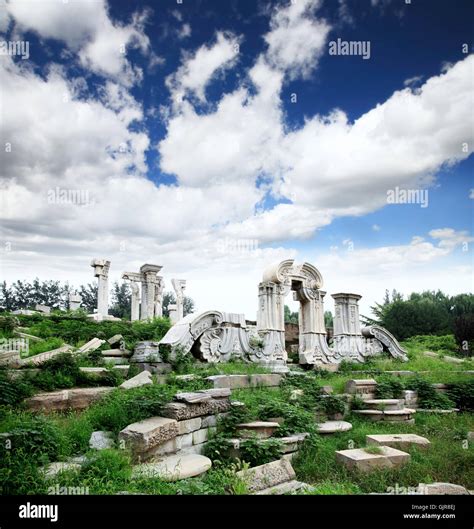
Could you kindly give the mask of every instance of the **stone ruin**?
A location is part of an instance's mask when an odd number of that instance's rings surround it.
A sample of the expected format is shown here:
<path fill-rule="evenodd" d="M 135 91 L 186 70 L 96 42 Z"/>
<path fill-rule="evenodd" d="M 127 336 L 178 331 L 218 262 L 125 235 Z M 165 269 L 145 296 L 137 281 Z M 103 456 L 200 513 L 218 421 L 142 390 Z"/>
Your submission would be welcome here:
<path fill-rule="evenodd" d="M 191 354 L 204 362 L 217 363 L 236 359 L 263 364 L 272 368 L 285 367 L 288 355 L 285 346 L 285 332 L 284 309 L 286 296 L 292 291 L 294 300 L 299 302 L 299 337 L 298 356 L 300 365 L 327 367 L 336 366 L 343 360 L 362 362 L 368 357 L 387 351 L 395 358 L 405 361 L 408 357 L 393 335 L 382 327 L 374 325 L 360 329 L 358 302 L 362 296 L 352 293 L 337 293 L 332 295 L 335 303 L 334 331 L 331 345 L 329 344 L 324 319 L 324 300 L 326 293 L 323 289 L 323 279 L 319 270 L 310 263 L 296 264 L 292 258 L 266 268 L 258 288 L 258 308 L 256 324 L 246 319 L 245 315 L 214 310 L 190 314 L 184 317 L 184 293 L 187 281 L 180 279 L 172 279 L 172 285 L 176 295 L 176 303 L 169 306 L 172 327 L 160 342 L 145 342 L 137 344 L 138 350 L 133 357 L 139 357 L 141 362 L 161 360 L 160 347 L 168 346 L 173 357 L 178 350 L 183 354 Z M 163 304 L 164 279 L 159 274 L 163 266 L 145 263 L 138 272 L 123 272 L 122 278 L 129 281 L 131 286 L 131 321 L 146 320 L 163 316 Z M 98 302 L 97 313 L 90 316 L 98 320 L 115 319 L 108 315 L 108 274 L 111 261 L 95 259 L 90 263 L 98 280 Z"/>
<path fill-rule="evenodd" d="M 237 359 L 264 364 L 274 368 L 286 365 L 284 308 L 286 296 L 292 291 L 294 299 L 299 302 L 299 364 L 324 367 L 336 366 L 343 360 L 362 362 L 369 357 L 387 351 L 395 358 L 406 361 L 406 353 L 391 333 L 378 325 L 360 328 L 358 301 L 362 298 L 359 294 L 337 293 L 332 295 L 335 302 L 334 331 L 332 345 L 328 344 L 324 318 L 324 296 L 322 274 L 310 262 L 298 266 L 291 258 L 266 269 L 258 288 L 259 301 L 256 326 L 246 319 L 245 315 L 218 311 L 207 311 L 179 318 L 157 346 L 156 351 L 163 345 L 170 346 L 172 356 L 178 350 L 185 354 L 192 354 L 202 361 L 216 363 Z M 184 289 L 185 282 L 172 282 L 178 297 L 178 288 Z"/>

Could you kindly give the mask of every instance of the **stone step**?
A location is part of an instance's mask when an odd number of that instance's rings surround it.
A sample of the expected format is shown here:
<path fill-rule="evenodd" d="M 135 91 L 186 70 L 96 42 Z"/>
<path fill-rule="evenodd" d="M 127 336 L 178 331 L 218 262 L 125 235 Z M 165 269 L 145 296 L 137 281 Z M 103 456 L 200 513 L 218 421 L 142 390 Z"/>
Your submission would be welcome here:
<path fill-rule="evenodd" d="M 34 411 L 40 411 L 44 413 L 48 413 L 73 409 L 74 410 L 81 410 L 86 408 L 113 390 L 115 388 L 109 387 L 95 387 L 93 388 L 76 388 L 51 392 L 40 393 L 25 400 L 27 408 Z"/>
<path fill-rule="evenodd" d="M 260 439 L 270 438 L 280 426 L 279 423 L 275 422 L 253 421 L 255 422 L 243 423 L 236 425 L 238 435 L 243 438 L 249 438 L 256 437 Z"/>
<path fill-rule="evenodd" d="M 317 425 L 317 430 L 319 434 L 331 434 L 349 431 L 352 429 L 352 424 L 348 422 L 344 421 L 327 421 Z"/>
<path fill-rule="evenodd" d="M 269 463 L 255 467 L 239 471 L 236 475 L 246 483 L 249 493 L 255 493 L 281 484 L 286 482 L 295 480 L 296 476 L 295 472 L 290 462 L 287 459 L 283 458 L 282 459 Z"/>
<path fill-rule="evenodd" d="M 212 466 L 212 461 L 208 458 L 204 456 L 195 454 L 190 454 L 186 455 L 175 455 L 164 458 L 157 462 L 153 463 L 146 463 L 135 466 L 132 471 L 132 479 L 138 479 L 142 478 L 149 479 L 159 478 L 165 481 L 177 481 L 198 476 L 209 470 Z"/>
<path fill-rule="evenodd" d="M 366 399 L 364 402 L 368 409 L 383 410 L 383 411 L 390 410 L 401 410 L 404 406 L 404 399 Z"/>
<path fill-rule="evenodd" d="M 375 379 L 352 379 L 346 382 L 345 389 L 345 393 L 358 396 L 364 399 L 374 399 L 375 395 L 377 383 Z"/>
<path fill-rule="evenodd" d="M 386 411 L 369 409 L 370 410 L 353 410 L 353 414 L 361 415 L 368 418 L 374 422 L 380 421 L 389 422 L 407 422 L 414 423 L 413 415 L 417 411 L 410 408 L 405 408 L 397 410 L 384 410 Z"/>
<path fill-rule="evenodd" d="M 299 491 L 301 492 L 312 488 L 311 486 L 305 483 L 296 480 L 292 480 L 281 484 L 270 487 L 254 493 L 256 495 L 277 495 L 290 494 Z"/>
<path fill-rule="evenodd" d="M 156 451 L 160 446 L 173 439 L 179 434 L 179 428 L 176 420 L 163 417 L 153 417 L 145 420 L 130 424 L 119 433 L 118 439 L 131 449 L 135 459 L 146 460 L 156 455 Z"/>
<path fill-rule="evenodd" d="M 416 446 L 424 449 L 429 447 L 431 443 L 427 438 L 414 434 L 407 433 L 409 434 L 384 434 L 366 435 L 366 441 L 367 445 L 381 445 L 404 450 L 408 449 L 413 446 Z"/>
<path fill-rule="evenodd" d="M 410 454 L 387 446 L 378 447 L 380 453 L 371 453 L 363 449 L 355 449 L 336 451 L 336 460 L 344 465 L 349 469 L 353 470 L 357 470 L 361 472 L 368 472 L 379 469 L 387 469 L 398 468 L 409 462 L 410 458 Z"/>

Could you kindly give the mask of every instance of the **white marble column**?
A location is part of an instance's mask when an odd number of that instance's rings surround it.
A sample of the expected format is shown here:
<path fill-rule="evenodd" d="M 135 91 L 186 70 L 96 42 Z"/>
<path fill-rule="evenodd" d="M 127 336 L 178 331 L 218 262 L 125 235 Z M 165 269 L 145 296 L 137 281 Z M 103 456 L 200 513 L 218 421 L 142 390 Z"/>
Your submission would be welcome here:
<path fill-rule="evenodd" d="M 163 297 L 164 285 L 164 281 L 162 277 L 158 276 L 157 279 L 158 281 L 155 288 L 155 295 L 154 312 L 154 316 L 158 318 L 163 316 Z"/>
<path fill-rule="evenodd" d="M 363 355 L 365 351 L 365 342 L 361 333 L 358 302 L 362 296 L 350 293 L 339 293 L 331 295 L 335 301 L 334 331 L 333 342 L 333 349 L 343 358 L 350 360 L 358 361 L 363 360 Z"/>
<path fill-rule="evenodd" d="M 140 302 L 140 293 L 138 284 L 135 282 L 131 282 L 130 286 L 131 288 L 131 321 L 135 321 L 139 320 Z"/>
<path fill-rule="evenodd" d="M 110 267 L 110 261 L 104 260 L 94 259 L 91 263 L 91 265 L 94 269 L 94 274 L 98 279 L 98 293 L 97 310 L 98 320 L 108 316 L 108 275 Z"/>
<path fill-rule="evenodd" d="M 178 308 L 176 304 L 171 304 L 168 306 L 169 316 L 170 320 L 172 325 L 176 324 L 179 320 L 178 315 Z"/>
<path fill-rule="evenodd" d="M 140 315 L 140 293 L 139 284 L 142 280 L 142 274 L 133 272 L 124 272 L 122 275 L 122 279 L 130 281 L 131 293 L 131 321 L 135 321 L 139 319 Z"/>
<path fill-rule="evenodd" d="M 155 291 L 158 284 L 158 279 L 157 274 L 162 268 L 162 266 L 149 264 L 145 264 L 139 269 L 142 277 L 142 287 L 141 320 L 148 320 L 155 317 Z"/>
<path fill-rule="evenodd" d="M 186 280 L 178 279 L 172 279 L 172 284 L 176 295 L 176 299 L 177 321 L 181 320 L 184 316 L 184 291 L 186 287 Z"/>

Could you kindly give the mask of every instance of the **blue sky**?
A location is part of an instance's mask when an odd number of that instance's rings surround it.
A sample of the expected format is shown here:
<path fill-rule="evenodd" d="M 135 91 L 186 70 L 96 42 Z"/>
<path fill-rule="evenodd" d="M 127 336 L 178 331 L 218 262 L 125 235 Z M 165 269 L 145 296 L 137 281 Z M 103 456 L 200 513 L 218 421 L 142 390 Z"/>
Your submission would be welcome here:
<path fill-rule="evenodd" d="M 88 265 L 93 256 L 112 259 L 111 280 L 148 262 L 162 264 L 165 281 L 177 276 L 188 279 L 188 292 L 202 309 L 213 308 L 243 312 L 253 319 L 256 308 L 256 286 L 265 266 L 288 257 L 314 263 L 323 275 L 329 293 L 346 290 L 362 293 L 364 311 L 389 288 L 404 291 L 441 288 L 452 293 L 472 290 L 473 167 L 472 42 L 474 9 L 471 1 L 403 0 L 298 0 L 294 2 L 187 0 L 131 1 L 9 0 L 0 7 L 3 40 L 28 43 L 30 56 L 0 55 L 2 79 L 2 143 L 11 147 L 2 154 L 2 275 L 9 280 L 34 277 L 57 278 L 77 284 L 93 278 Z M 331 41 L 370 42 L 370 57 L 329 55 Z M 387 193 L 397 188 L 427 193 L 428 208 L 415 204 L 387 204 Z M 77 189 L 86 193 L 85 203 L 71 197 Z M 59 199 L 57 189 L 70 193 L 67 203 Z"/>

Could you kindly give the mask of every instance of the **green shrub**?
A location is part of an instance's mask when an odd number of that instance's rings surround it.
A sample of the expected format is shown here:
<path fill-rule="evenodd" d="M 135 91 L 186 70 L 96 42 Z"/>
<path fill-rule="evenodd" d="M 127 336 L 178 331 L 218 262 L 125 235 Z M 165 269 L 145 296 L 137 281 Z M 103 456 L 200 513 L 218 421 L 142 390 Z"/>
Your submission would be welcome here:
<path fill-rule="evenodd" d="M 84 412 L 84 415 L 91 424 L 94 430 L 109 430 L 117 433 L 129 424 L 155 416 L 159 416 L 163 405 L 172 400 L 175 390 L 173 387 L 165 385 L 151 385 L 124 391 L 118 389 L 105 396 L 101 401 L 92 405 L 89 409 Z"/>
<path fill-rule="evenodd" d="M 87 480 L 93 479 L 105 483 L 112 481 L 126 482 L 130 478 L 131 470 L 130 456 L 127 452 L 123 450 L 105 449 L 100 451 L 88 458 L 86 462 L 81 469 L 81 477 Z"/>
<path fill-rule="evenodd" d="M 21 379 L 14 380 L 10 379 L 5 370 L 1 369 L 0 372 L 0 406 L 14 406 L 20 403 L 25 398 L 31 396 L 34 392 L 33 386 L 27 382 Z"/>
<path fill-rule="evenodd" d="M 398 379 L 393 377 L 382 377 L 377 379 L 376 394 L 377 399 L 401 399 L 403 396 L 404 386 L 402 382 Z"/>
<path fill-rule="evenodd" d="M 173 367 L 173 370 L 178 374 L 185 374 L 190 372 L 194 363 L 194 359 L 191 353 L 186 353 L 182 347 L 178 347 L 174 349 L 173 354 L 169 357 L 169 361 Z"/>
<path fill-rule="evenodd" d="M 454 402 L 456 407 L 465 410 L 474 410 L 474 380 L 468 380 L 468 381 L 453 383 L 449 385 L 447 392 L 448 397 Z"/>
<path fill-rule="evenodd" d="M 454 402 L 446 395 L 436 391 L 433 385 L 420 377 L 417 377 L 407 383 L 407 389 L 417 391 L 418 401 L 418 405 L 420 408 L 431 409 L 450 409 L 454 407 Z"/>
<path fill-rule="evenodd" d="M 61 338 L 52 337 L 40 342 L 34 342 L 30 340 L 28 348 L 28 357 L 33 356 L 38 354 L 56 349 L 60 347 L 65 343 Z"/>
<path fill-rule="evenodd" d="M 317 408 L 323 411 L 330 416 L 338 414 L 343 414 L 345 411 L 345 401 L 341 397 L 333 395 L 329 395 L 325 396 L 321 396 L 318 401 Z"/>
<path fill-rule="evenodd" d="M 250 439 L 247 439 L 240 442 L 240 451 L 242 460 L 250 464 L 251 467 L 257 466 L 271 462 L 281 458 L 283 445 L 279 439 L 274 439 L 272 438 L 264 440 L 255 438 Z"/>

